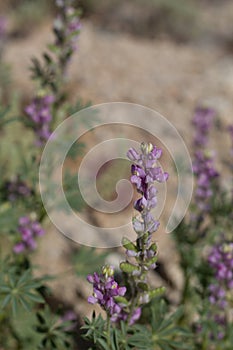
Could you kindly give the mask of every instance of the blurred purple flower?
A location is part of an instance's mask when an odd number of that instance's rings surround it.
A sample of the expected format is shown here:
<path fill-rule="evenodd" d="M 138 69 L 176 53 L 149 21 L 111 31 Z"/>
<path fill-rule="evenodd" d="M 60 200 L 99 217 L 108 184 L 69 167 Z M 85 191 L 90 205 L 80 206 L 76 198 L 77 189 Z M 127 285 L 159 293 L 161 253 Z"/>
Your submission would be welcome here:
<path fill-rule="evenodd" d="M 23 216 L 25 217 L 21 217 L 20 216 L 18 229 L 21 237 L 21 240 L 14 245 L 13 251 L 17 254 L 21 253 L 28 250 L 31 251 L 31 250 L 35 250 L 37 245 L 35 239 L 40 236 L 44 235 L 45 232 L 38 221 L 34 221 L 29 218 L 28 216 Z"/>
<path fill-rule="evenodd" d="M 76 328 L 77 324 L 77 316 L 75 312 L 71 310 L 67 310 L 61 318 L 61 322 L 67 322 L 67 321 L 71 324 L 65 325 L 64 330 L 68 332 L 72 331 Z"/>
<path fill-rule="evenodd" d="M 208 262 L 214 273 L 215 281 L 211 284 L 210 284 L 208 289 L 209 293 L 209 300 L 213 308 L 210 311 L 210 317 L 217 323 L 218 327 L 218 331 L 217 338 L 222 339 L 225 335 L 225 327 L 227 323 L 227 310 L 231 307 L 227 296 L 231 296 L 233 292 L 233 242 L 228 243 L 224 242 L 214 246 L 210 252 L 208 258 Z M 212 337 L 214 336 L 212 333 Z"/>
<path fill-rule="evenodd" d="M 213 120 L 216 115 L 216 111 L 214 109 L 206 107 L 200 107 L 202 106 L 195 108 L 194 116 L 192 121 L 195 128 L 194 145 L 198 147 L 204 147 L 207 145 L 208 139 L 208 135 L 213 123 Z"/>
<path fill-rule="evenodd" d="M 220 283 L 223 283 L 225 287 L 230 289 L 233 288 L 232 284 L 233 282 L 233 243 L 222 243 L 221 245 L 217 245 L 213 247 L 208 257 L 208 260 L 209 264 L 213 270 L 215 275 L 216 280 Z"/>
<path fill-rule="evenodd" d="M 201 217 L 211 209 L 210 200 L 213 194 L 212 187 L 215 180 L 219 175 L 215 168 L 214 163 L 214 155 L 207 151 L 206 146 L 207 146 L 209 133 L 213 124 L 214 119 L 216 115 L 216 111 L 214 109 L 200 106 L 196 108 L 192 122 L 195 128 L 194 141 L 194 145 L 195 153 L 194 151 L 193 171 L 196 176 L 197 180 L 197 186 L 195 192 L 195 200 L 197 206 L 201 212 Z"/>
<path fill-rule="evenodd" d="M 134 311 L 130 319 L 129 324 L 130 325 L 132 325 L 140 318 L 141 314 L 141 308 L 139 307 L 135 310 Z"/>
<path fill-rule="evenodd" d="M 193 166 L 193 171 L 196 176 L 197 180 L 197 187 L 195 193 L 195 198 L 197 206 L 202 212 L 208 212 L 210 208 L 210 200 L 213 194 L 212 187 L 216 178 L 218 178 L 219 174 L 215 168 L 214 162 L 214 158 L 212 154 L 201 150 L 195 151 Z"/>
<path fill-rule="evenodd" d="M 38 146 L 42 145 L 47 141 L 51 135 L 51 131 L 52 111 L 51 113 L 52 106 L 55 101 L 55 97 L 52 95 L 46 95 L 42 97 L 35 97 L 29 105 L 25 108 L 25 112 L 29 119 L 30 124 L 36 135 L 37 140 L 35 141 Z"/>

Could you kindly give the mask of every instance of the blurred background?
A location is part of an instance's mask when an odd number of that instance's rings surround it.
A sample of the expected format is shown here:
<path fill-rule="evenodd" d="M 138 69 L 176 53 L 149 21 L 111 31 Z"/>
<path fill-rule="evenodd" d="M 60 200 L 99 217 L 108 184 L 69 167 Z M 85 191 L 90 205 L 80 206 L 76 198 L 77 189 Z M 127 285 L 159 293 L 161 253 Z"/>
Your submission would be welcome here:
<path fill-rule="evenodd" d="M 187 143 L 191 147 L 192 135 L 191 120 L 194 108 L 199 105 L 205 105 L 216 109 L 220 123 L 223 126 L 233 122 L 233 0 L 81 0 L 76 3 L 82 12 L 82 29 L 77 50 L 69 68 L 68 77 L 69 100 L 75 102 L 79 99 L 85 102 L 89 101 L 93 104 L 120 101 L 140 104 L 156 110 L 172 122 Z M 40 57 L 52 37 L 52 22 L 56 12 L 53 0 L 0 0 L 0 36 L 2 26 L 6 27 L 5 49 L 1 53 L 4 64 L 0 66 L 0 89 L 1 99 L 6 104 L 13 100 L 22 106 L 31 99 L 35 90 L 34 84 L 30 79 L 29 67 L 32 57 Z M 57 234 L 55 228 L 50 228 L 50 235 L 44 237 L 44 242 L 34 261 L 43 265 L 44 273 L 61 274 L 69 270 L 70 274 L 62 275 L 61 280 L 56 281 L 54 290 L 57 298 L 76 305 L 77 313 L 90 314 L 93 307 L 84 302 L 91 289 L 79 279 L 75 279 L 72 270 L 74 264 L 83 274 L 87 273 L 88 259 L 84 265 L 80 266 L 81 259 L 76 262 L 69 260 L 69 253 L 73 248 L 72 243 Z M 176 265 L 176 258 L 172 243 L 167 235 L 159 234 L 160 268 L 157 278 L 164 279 L 172 291 L 174 300 L 178 294 L 182 279 Z M 113 169 L 115 179 L 103 174 L 103 190 L 109 194 L 110 187 L 115 194 L 114 182 L 119 174 Z M 224 141 L 221 137 L 221 133 L 215 133 L 212 147 L 224 155 Z M 96 225 L 105 226 L 110 220 L 98 213 L 90 212 L 91 218 Z M 117 253 L 112 251 L 111 263 L 120 259 Z M 136 140 L 141 139 L 139 131 L 132 130 Z M 106 188 L 107 177 L 110 183 Z M 90 142 L 87 136 L 86 143 Z"/>
<path fill-rule="evenodd" d="M 83 27 L 79 43 L 79 49 L 70 67 L 70 96 L 75 100 L 78 96 L 96 103 L 114 101 L 134 102 L 154 108 L 164 115 L 184 131 L 187 127 L 194 106 L 201 103 L 209 104 L 220 112 L 223 119 L 231 120 L 233 88 L 233 2 L 228 0 L 81 0 L 76 3 L 82 9 Z M 37 58 L 51 38 L 52 19 L 57 11 L 53 1 L 39 0 L 0 0 L 1 17 L 6 19 L 8 35 L 4 58 L 11 67 L 11 90 L 15 87 L 23 100 L 33 93 L 28 69 L 32 55 Z M 1 78 L 2 85 L 7 77 Z"/>

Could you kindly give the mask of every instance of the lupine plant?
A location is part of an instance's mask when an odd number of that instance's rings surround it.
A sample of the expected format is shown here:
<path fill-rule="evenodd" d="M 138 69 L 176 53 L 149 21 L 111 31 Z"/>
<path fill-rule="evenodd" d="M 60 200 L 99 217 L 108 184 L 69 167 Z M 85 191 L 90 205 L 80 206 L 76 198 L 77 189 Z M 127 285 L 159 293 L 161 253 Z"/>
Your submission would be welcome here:
<path fill-rule="evenodd" d="M 94 304 L 98 303 L 106 313 L 106 321 L 99 315 L 97 319 L 94 313 L 91 321 L 86 318 L 84 329 L 86 333 L 85 337 L 93 341 L 95 348 L 100 349 L 161 349 L 184 348 L 182 342 L 190 333 L 175 323 L 180 317 L 181 310 L 166 317 L 163 313 L 167 307 L 161 296 L 164 292 L 164 287 L 151 288 L 148 276 L 150 271 L 156 269 L 157 253 L 157 245 L 152 239 L 152 234 L 159 228 L 159 222 L 153 217 L 152 210 L 157 204 L 157 189 L 155 183 L 168 181 L 168 174 L 162 170 L 158 163 L 163 151 L 150 143 L 141 143 L 140 152 L 131 147 L 126 156 L 133 162 L 131 169 L 131 182 L 136 188 L 140 196 L 134 203 L 134 209 L 140 213 L 133 218 L 132 223 L 136 236 L 135 242 L 130 241 L 127 237 L 123 238 L 122 244 L 125 249 L 126 259 L 120 263 L 121 281 L 120 286 L 114 277 L 114 267 L 106 265 L 102 267 L 102 272 L 90 275 L 86 278 L 93 286 L 93 294 L 88 299 L 89 303 Z M 146 315 L 148 317 L 147 321 L 148 325 L 144 324 Z"/>
<path fill-rule="evenodd" d="M 173 315 L 169 309 L 172 305 L 167 298 L 163 287 L 151 289 L 148 279 L 150 269 L 156 269 L 157 251 L 157 246 L 152 240 L 152 233 L 157 230 L 159 223 L 151 214 L 151 210 L 157 205 L 157 191 L 153 181 L 163 182 L 167 180 L 168 174 L 163 172 L 156 164 L 162 153 L 160 149 L 150 144 L 142 143 L 140 152 L 130 149 L 127 155 L 133 163 L 131 170 L 131 181 L 141 196 L 134 204 L 134 208 L 141 214 L 133 218 L 132 224 L 136 234 L 135 243 L 124 237 L 122 244 L 126 251 L 126 260 L 120 263 L 120 268 L 115 275 L 113 266 L 104 266 L 101 273 L 95 273 L 86 278 L 93 286 L 93 293 L 87 300 L 92 304 L 99 304 L 105 312 L 106 319 L 94 312 L 92 320 L 85 319 L 85 337 L 92 340 L 94 349 L 195 349 L 231 350 L 233 338 L 233 302 L 232 295 L 233 291 L 232 226 L 232 211 L 233 197 L 221 181 L 220 173 L 215 164 L 214 152 L 208 148 L 211 132 L 217 122 L 217 114 L 213 109 L 205 107 L 198 107 L 195 111 L 192 123 L 194 127 L 194 150 L 193 171 L 196 178 L 196 185 L 194 193 L 194 200 L 189 214 L 181 223 L 173 234 L 180 257 L 180 266 L 183 272 L 184 280 L 183 288 L 180 298 L 180 306 Z M 232 137 L 232 126 L 228 128 Z"/>
<path fill-rule="evenodd" d="M 174 236 L 180 256 L 180 263 L 184 273 L 184 286 L 181 300 L 185 307 L 185 312 L 182 322 L 188 323 L 196 335 L 194 344 L 197 349 L 230 349 L 232 345 L 233 334 L 232 329 L 233 324 L 232 283 L 233 272 L 232 257 L 232 245 L 233 241 L 232 226 L 232 208 L 233 200 L 232 193 L 224 182 L 224 173 L 222 179 L 220 173 L 217 169 L 213 150 L 208 148 L 210 134 L 217 122 L 217 113 L 207 107 L 198 107 L 194 114 L 193 123 L 195 128 L 193 169 L 196 180 L 196 186 L 193 203 L 189 217 L 184 220 L 176 230 Z M 231 125 L 228 129 L 231 134 Z M 231 152 L 229 146 L 229 159 Z"/>

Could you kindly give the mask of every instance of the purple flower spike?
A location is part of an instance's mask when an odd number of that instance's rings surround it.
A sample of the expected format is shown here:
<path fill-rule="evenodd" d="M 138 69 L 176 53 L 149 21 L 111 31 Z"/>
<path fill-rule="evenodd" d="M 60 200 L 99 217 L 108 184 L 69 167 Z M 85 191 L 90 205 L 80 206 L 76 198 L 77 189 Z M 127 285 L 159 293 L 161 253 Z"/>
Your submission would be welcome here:
<path fill-rule="evenodd" d="M 195 153 L 195 159 L 193 165 L 193 171 L 197 178 L 197 186 L 195 196 L 196 203 L 200 210 L 207 212 L 209 211 L 209 204 L 213 193 L 211 187 L 212 189 L 213 182 L 217 179 L 219 175 L 217 171 L 215 170 L 214 165 L 214 160 L 212 155 L 200 150 Z"/>
<path fill-rule="evenodd" d="M 213 283 L 209 285 L 208 289 L 209 291 L 209 301 L 212 305 L 211 314 L 212 319 L 216 322 L 219 328 L 219 334 L 223 337 L 225 336 L 225 332 L 227 320 L 226 310 L 231 307 L 230 304 L 231 300 L 227 297 L 232 295 L 233 291 L 233 242 L 224 242 L 214 246 L 210 252 L 208 258 L 208 262 L 213 271 L 215 279 Z"/>
<path fill-rule="evenodd" d="M 147 285 L 147 272 L 156 267 L 157 253 L 157 247 L 155 243 L 152 243 L 152 233 L 156 231 L 159 226 L 159 222 L 153 218 L 151 211 L 157 204 L 157 190 L 154 184 L 155 181 L 160 182 L 164 182 L 168 179 L 168 174 L 163 172 L 157 161 L 162 156 L 162 151 L 158 148 L 149 143 L 142 143 L 140 153 L 132 147 L 127 153 L 128 158 L 133 162 L 131 169 L 131 182 L 135 185 L 140 196 L 134 203 L 134 207 L 140 214 L 132 220 L 133 227 L 137 235 L 136 243 L 131 241 L 125 237 L 122 243 L 126 250 L 126 261 L 120 262 L 120 267 L 123 273 L 129 277 L 129 284 L 133 286 L 131 298 L 128 300 L 125 296 L 127 291 L 125 286 L 120 287 L 114 279 L 114 269 L 110 266 L 104 266 L 102 270 L 102 274 L 95 273 L 87 276 L 87 281 L 93 285 L 93 295 L 88 298 L 88 302 L 92 304 L 98 303 L 106 312 L 111 322 L 127 321 L 128 325 L 132 325 L 141 317 L 141 305 L 150 302 L 150 294 L 149 285 L 145 296 L 145 289 L 141 287 Z"/>
<path fill-rule="evenodd" d="M 207 145 L 208 139 L 208 135 L 213 123 L 213 120 L 216 115 L 216 111 L 214 109 L 206 107 L 197 107 L 194 113 L 193 122 L 194 127 L 195 125 L 196 133 L 194 139 L 194 145 L 199 147 L 203 147 Z"/>
<path fill-rule="evenodd" d="M 136 185 L 137 191 L 142 195 L 134 204 L 134 208 L 141 213 L 142 219 L 135 218 L 133 221 L 133 226 L 137 234 L 141 234 L 147 232 L 151 234 L 158 229 L 159 223 L 152 217 L 150 213 L 151 209 L 155 208 L 157 204 L 157 190 L 154 184 L 155 181 L 160 182 L 166 182 L 168 178 L 168 173 L 162 171 L 162 168 L 159 166 L 158 161 L 162 154 L 162 150 L 155 146 L 149 143 L 141 143 L 141 153 L 137 152 L 133 147 L 126 153 L 129 159 L 134 162 L 131 168 L 131 183 Z"/>
<path fill-rule="evenodd" d="M 209 212 L 211 208 L 211 198 L 213 195 L 212 187 L 218 176 L 219 175 L 215 168 L 214 163 L 214 154 L 206 151 L 206 145 L 207 147 L 209 133 L 212 127 L 214 119 L 216 115 L 216 111 L 210 108 L 202 107 L 198 107 L 195 111 L 193 119 L 193 124 L 195 128 L 194 143 L 195 152 L 194 154 L 193 171 L 196 176 L 197 180 L 197 187 L 195 193 L 195 199 L 197 207 L 201 213 L 200 218 L 204 217 L 204 214 Z"/>

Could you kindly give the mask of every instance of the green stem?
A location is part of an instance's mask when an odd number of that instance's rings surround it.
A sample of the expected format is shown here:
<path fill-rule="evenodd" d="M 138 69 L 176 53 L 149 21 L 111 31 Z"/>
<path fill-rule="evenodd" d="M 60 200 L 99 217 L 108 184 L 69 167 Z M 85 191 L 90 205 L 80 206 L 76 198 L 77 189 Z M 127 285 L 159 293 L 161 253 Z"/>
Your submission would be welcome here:
<path fill-rule="evenodd" d="M 190 276 L 187 272 L 187 270 L 185 270 L 185 282 L 182 295 L 181 304 L 185 304 L 186 302 L 186 301 L 188 294 L 189 288 Z"/>
<path fill-rule="evenodd" d="M 107 316 L 107 343 L 109 350 L 111 350 L 111 327 L 110 318 L 111 317 Z"/>
<path fill-rule="evenodd" d="M 202 345 L 202 350 L 208 350 L 208 337 L 207 333 L 205 333 Z"/>

